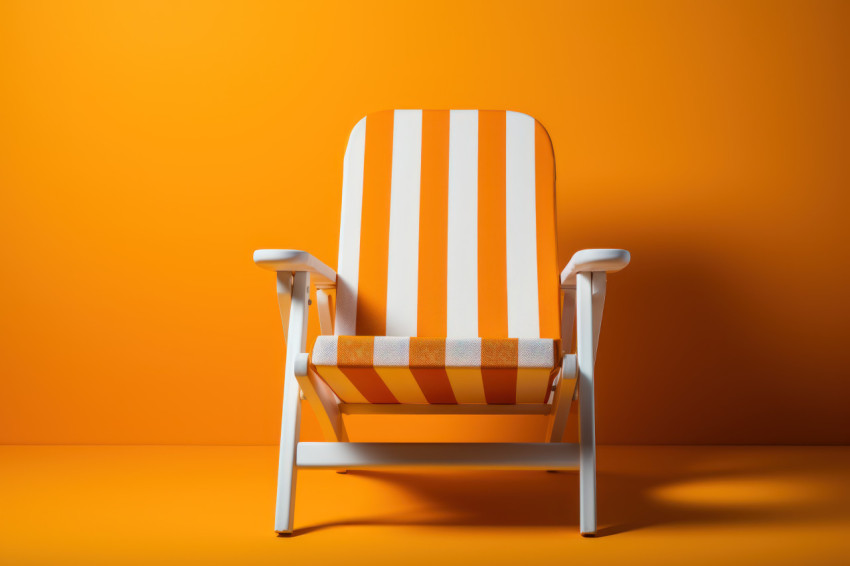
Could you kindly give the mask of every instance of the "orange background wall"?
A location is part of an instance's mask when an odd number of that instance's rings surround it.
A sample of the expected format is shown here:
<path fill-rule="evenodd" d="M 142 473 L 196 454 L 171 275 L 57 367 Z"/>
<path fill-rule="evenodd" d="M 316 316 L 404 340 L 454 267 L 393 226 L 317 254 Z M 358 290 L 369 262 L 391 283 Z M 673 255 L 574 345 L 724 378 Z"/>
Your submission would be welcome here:
<path fill-rule="evenodd" d="M 272 276 L 252 266 L 251 251 L 260 247 L 301 247 L 336 266 L 343 148 L 350 128 L 366 112 L 387 108 L 504 108 L 525 111 L 543 121 L 552 136 L 557 156 L 561 261 L 585 246 L 630 248 L 633 266 L 611 278 L 598 364 L 598 437 L 606 443 L 845 443 L 850 441 L 850 356 L 848 352 L 848 195 L 849 3 L 800 1 L 448 2 L 20 2 L 0 5 L 0 443 L 274 443 L 278 433 L 284 355 Z M 434 433 L 441 437 L 462 429 L 475 438 L 501 431 L 517 438 L 533 436 L 541 422 L 462 418 L 441 420 Z M 375 421 L 352 421 L 353 437 L 380 436 Z M 423 422 L 400 418 L 383 437 L 392 438 Z M 318 438 L 314 417 L 307 412 L 303 436 Z"/>

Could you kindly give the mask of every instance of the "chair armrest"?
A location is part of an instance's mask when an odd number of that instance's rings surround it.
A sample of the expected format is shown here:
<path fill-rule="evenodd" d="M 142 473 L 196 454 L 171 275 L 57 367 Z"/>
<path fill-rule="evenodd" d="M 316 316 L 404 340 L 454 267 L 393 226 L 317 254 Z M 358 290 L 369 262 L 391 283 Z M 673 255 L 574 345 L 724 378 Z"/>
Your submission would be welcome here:
<path fill-rule="evenodd" d="M 299 250 L 277 249 L 263 249 L 254 251 L 253 260 L 259 267 L 273 271 L 308 272 L 312 274 L 317 287 L 334 287 L 336 283 L 336 275 L 335 271 L 310 254 Z"/>
<path fill-rule="evenodd" d="M 630 261 L 630 254 L 627 250 L 619 249 L 586 249 L 575 253 L 561 274 L 561 288 L 573 288 L 576 284 L 576 275 L 581 272 L 616 272 L 626 267 Z"/>

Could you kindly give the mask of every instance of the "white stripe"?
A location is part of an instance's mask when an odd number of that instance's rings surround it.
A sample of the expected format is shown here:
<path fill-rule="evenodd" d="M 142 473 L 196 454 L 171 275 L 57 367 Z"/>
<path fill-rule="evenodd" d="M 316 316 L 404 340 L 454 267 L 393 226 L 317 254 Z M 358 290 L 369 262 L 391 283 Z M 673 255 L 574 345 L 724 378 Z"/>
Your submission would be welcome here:
<path fill-rule="evenodd" d="M 446 340 L 445 347 L 445 363 L 446 367 L 481 367 L 481 362 L 482 340 L 478 338 L 462 339 Z"/>
<path fill-rule="evenodd" d="M 337 279 L 337 304 L 335 330 L 335 335 L 354 335 L 356 331 L 356 313 L 359 271 L 361 221 L 366 128 L 366 118 L 363 118 L 352 130 L 344 159 L 344 171 L 342 193 L 342 209 L 340 229 L 340 240 Z"/>
<path fill-rule="evenodd" d="M 310 361 L 314 364 L 320 366 L 336 366 L 338 358 L 338 338 L 335 336 L 325 336 L 321 335 L 317 337 L 312 350 Z"/>
<path fill-rule="evenodd" d="M 388 261 L 386 315 L 386 336 L 416 336 L 417 322 L 420 186 L 422 130 L 422 110 L 395 110 L 394 115 Z"/>
<path fill-rule="evenodd" d="M 539 368 L 550 369 L 555 366 L 554 340 L 544 339 L 526 339 L 520 338 L 518 341 L 518 351 L 517 368 Z"/>
<path fill-rule="evenodd" d="M 409 337 L 385 337 L 375 336 L 373 344 L 373 365 L 377 367 L 398 367 L 409 368 L 409 359 L 410 341 Z"/>
<path fill-rule="evenodd" d="M 507 112 L 506 119 L 506 252 L 508 315 L 508 336 L 512 338 L 540 338 L 539 317 L 536 233 L 535 164 L 535 120 L 529 116 L 514 112 Z"/>
<path fill-rule="evenodd" d="M 448 201 L 447 268 L 447 337 L 478 338 L 478 154 L 478 112 L 471 110 L 462 111 L 452 110 L 450 114 Z"/>

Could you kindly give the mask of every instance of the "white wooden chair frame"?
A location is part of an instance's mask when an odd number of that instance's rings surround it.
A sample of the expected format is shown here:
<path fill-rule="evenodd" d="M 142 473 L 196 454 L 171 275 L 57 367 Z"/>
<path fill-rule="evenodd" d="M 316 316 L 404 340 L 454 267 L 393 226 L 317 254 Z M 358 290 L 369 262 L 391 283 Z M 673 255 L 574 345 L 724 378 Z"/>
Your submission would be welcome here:
<path fill-rule="evenodd" d="M 307 252 L 292 250 L 256 250 L 254 260 L 258 265 L 276 272 L 279 304 L 286 342 L 286 357 L 276 510 L 275 531 L 281 535 L 292 534 L 296 478 L 298 469 L 331 469 L 342 470 L 368 468 L 441 467 L 481 468 L 509 470 L 580 470 L 580 533 L 585 536 L 593 536 L 597 528 L 596 497 L 596 455 L 594 402 L 594 367 L 606 291 L 606 273 L 618 271 L 630 263 L 629 251 L 617 249 L 596 249 L 577 251 L 561 274 L 562 312 L 562 343 L 567 351 L 571 348 L 574 325 L 576 330 L 576 353 L 564 354 L 561 372 L 548 403 L 513 405 L 455 405 L 343 404 L 326 384 L 308 371 L 309 356 L 306 352 L 307 318 L 311 277 L 315 286 L 321 334 L 333 334 L 333 297 L 327 293 L 336 287 L 336 273 Z M 373 443 L 349 442 L 342 414 L 474 414 L 478 415 L 531 414 L 549 415 L 545 442 L 533 443 Z M 327 442 L 299 442 L 301 394 L 315 410 Z M 562 442 L 571 403 L 577 397 L 579 408 L 579 444 Z"/>

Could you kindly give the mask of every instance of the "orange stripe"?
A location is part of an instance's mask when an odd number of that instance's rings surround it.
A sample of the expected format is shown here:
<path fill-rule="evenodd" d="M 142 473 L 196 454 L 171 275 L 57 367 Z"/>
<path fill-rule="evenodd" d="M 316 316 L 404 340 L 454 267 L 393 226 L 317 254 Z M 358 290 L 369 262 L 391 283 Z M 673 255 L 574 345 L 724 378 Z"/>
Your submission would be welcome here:
<path fill-rule="evenodd" d="M 353 336 L 341 336 L 337 338 L 337 367 L 369 367 L 373 366 L 374 358 L 374 338 L 365 336 L 361 337 Z"/>
<path fill-rule="evenodd" d="M 434 337 L 445 337 L 447 332 L 447 262 L 448 198 L 449 131 L 450 115 L 448 111 L 427 111 L 423 111 L 420 204 L 419 265 L 417 330 L 417 336 Z"/>
<path fill-rule="evenodd" d="M 506 112 L 502 111 L 483 111 L 479 113 L 478 160 L 478 268 L 479 336 L 491 338 L 507 338 L 507 317 L 506 240 Z"/>
<path fill-rule="evenodd" d="M 347 367 L 340 369 L 369 403 L 398 403 L 398 401 L 391 392 L 374 368 L 353 368 Z"/>
<path fill-rule="evenodd" d="M 535 168 L 536 190 L 536 221 L 538 301 L 539 305 L 540 337 L 555 339 L 560 336 L 559 279 L 555 199 L 555 176 L 553 152 L 550 139 L 546 131 L 539 122 L 535 122 Z"/>
<path fill-rule="evenodd" d="M 338 340 L 337 353 L 337 365 L 358 391 L 366 398 L 369 403 L 399 403 L 373 367 L 374 353 L 374 338 L 370 336 L 340 336 Z"/>
<path fill-rule="evenodd" d="M 362 205 L 359 273 L 356 320 L 356 335 L 384 336 L 386 332 L 386 312 L 390 203 L 391 185 L 393 129 L 393 111 L 385 111 L 370 115 L 367 119 Z"/>
<path fill-rule="evenodd" d="M 411 338 L 409 349 L 409 362 L 410 370 L 428 402 L 431 403 L 456 404 L 457 402 L 445 369 L 445 356 L 446 340 L 441 338 Z"/>
<path fill-rule="evenodd" d="M 491 339 L 482 339 L 481 350 L 481 357 L 482 375 L 486 402 L 492 404 L 516 404 L 517 367 L 518 363 L 518 339 L 495 340 Z"/>

